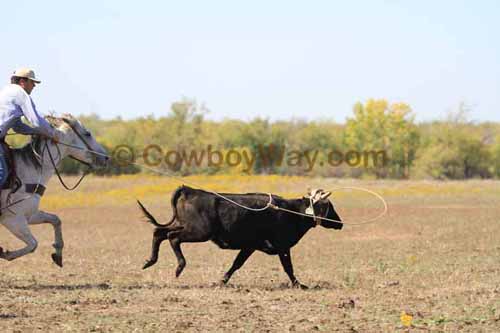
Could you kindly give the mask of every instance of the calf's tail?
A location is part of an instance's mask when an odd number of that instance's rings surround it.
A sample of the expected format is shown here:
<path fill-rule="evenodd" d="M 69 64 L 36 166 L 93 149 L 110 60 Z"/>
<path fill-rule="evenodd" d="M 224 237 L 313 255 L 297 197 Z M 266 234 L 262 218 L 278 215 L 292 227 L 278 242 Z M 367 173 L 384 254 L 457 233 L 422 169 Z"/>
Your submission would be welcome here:
<path fill-rule="evenodd" d="M 173 195 L 172 196 L 171 200 L 172 210 L 173 214 L 171 219 L 167 223 L 163 224 L 158 223 L 154 216 L 145 208 L 139 200 L 137 200 L 137 202 L 148 221 L 157 227 L 162 228 L 168 227 L 169 225 L 173 223 L 177 216 L 177 211 L 176 207 L 177 201 L 182 193 L 183 188 L 182 186 L 178 188 L 177 188 Z"/>
<path fill-rule="evenodd" d="M 164 227 L 167 225 L 163 225 L 157 222 L 155 218 L 142 204 L 138 199 L 137 202 L 148 221 L 149 222 L 158 227 Z"/>

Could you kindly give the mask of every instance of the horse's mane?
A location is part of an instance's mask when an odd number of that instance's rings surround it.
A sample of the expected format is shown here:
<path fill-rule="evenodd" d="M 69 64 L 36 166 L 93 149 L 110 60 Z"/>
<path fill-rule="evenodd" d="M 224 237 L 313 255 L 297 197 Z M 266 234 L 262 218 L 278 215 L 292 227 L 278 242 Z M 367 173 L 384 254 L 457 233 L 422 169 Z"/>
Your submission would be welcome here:
<path fill-rule="evenodd" d="M 32 135 L 31 139 L 28 143 L 23 146 L 19 148 L 12 148 L 12 157 L 19 156 L 24 162 L 34 165 L 38 170 L 42 166 L 33 151 L 34 149 L 38 155 L 40 154 L 42 149 L 42 138 L 37 135 Z M 55 117 L 51 115 L 49 116 L 45 116 L 45 118 L 54 129 L 58 129 L 65 123 L 62 117 Z M 65 119 L 74 120 L 76 119 L 71 115 L 68 114 L 63 116 Z"/>

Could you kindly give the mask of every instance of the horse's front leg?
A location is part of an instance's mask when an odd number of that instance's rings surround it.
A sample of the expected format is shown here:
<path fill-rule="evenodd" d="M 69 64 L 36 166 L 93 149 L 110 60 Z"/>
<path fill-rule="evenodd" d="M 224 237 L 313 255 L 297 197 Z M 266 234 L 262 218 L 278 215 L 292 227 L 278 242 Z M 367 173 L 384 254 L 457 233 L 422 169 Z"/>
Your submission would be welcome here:
<path fill-rule="evenodd" d="M 64 244 L 62 233 L 61 221 L 57 215 L 48 213 L 42 211 L 38 211 L 37 213 L 32 216 L 28 223 L 30 224 L 36 224 L 49 223 L 54 227 L 55 241 L 53 245 L 55 249 L 55 253 L 52 254 L 52 259 L 54 263 L 61 267 L 63 266 L 62 256 L 62 252 Z"/>
<path fill-rule="evenodd" d="M 18 250 L 12 251 L 6 251 L 2 250 L 0 253 L 0 258 L 6 260 L 11 261 L 25 255 L 35 251 L 38 245 L 37 241 L 33 236 L 28 226 L 28 222 L 24 216 L 10 216 L 12 217 L 7 217 L 2 220 L 2 224 L 15 236 L 27 245 L 23 248 Z"/>

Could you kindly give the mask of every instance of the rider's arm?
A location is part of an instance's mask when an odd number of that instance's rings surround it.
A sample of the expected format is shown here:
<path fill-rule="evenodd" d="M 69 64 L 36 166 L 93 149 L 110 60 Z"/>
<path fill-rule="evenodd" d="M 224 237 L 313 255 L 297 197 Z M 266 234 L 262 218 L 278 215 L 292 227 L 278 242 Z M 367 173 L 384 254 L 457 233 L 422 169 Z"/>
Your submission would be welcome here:
<path fill-rule="evenodd" d="M 28 94 L 25 93 L 19 96 L 19 104 L 22 110 L 25 117 L 33 126 L 35 131 L 38 130 L 39 133 L 51 138 L 55 138 L 55 131 L 47 121 L 38 113 L 34 104 Z"/>
<path fill-rule="evenodd" d="M 39 134 L 38 132 L 31 127 L 22 122 L 20 118 L 17 118 L 14 123 L 12 127 L 12 128 L 15 132 L 20 134 L 27 135 Z"/>

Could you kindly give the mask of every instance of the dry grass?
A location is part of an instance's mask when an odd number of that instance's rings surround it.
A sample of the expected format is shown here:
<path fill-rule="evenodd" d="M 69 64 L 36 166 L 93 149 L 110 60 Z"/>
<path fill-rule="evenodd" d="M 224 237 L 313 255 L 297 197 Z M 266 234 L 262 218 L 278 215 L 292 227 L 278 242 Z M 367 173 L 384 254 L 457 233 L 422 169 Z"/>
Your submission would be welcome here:
<path fill-rule="evenodd" d="M 133 199 L 139 198 L 163 220 L 170 216 L 169 201 L 171 191 L 179 184 L 165 178 L 135 177 L 91 178 L 75 193 L 64 192 L 56 182 L 52 183 L 43 202 L 43 208 L 62 217 L 65 240 L 65 267 L 61 270 L 51 263 L 50 257 L 53 234 L 50 226 L 36 226 L 31 228 L 41 244 L 36 252 L 13 262 L 0 262 L 0 332 L 57 331 L 166 331 L 170 332 L 201 331 L 321 331 L 382 332 L 397 331 L 496 332 L 500 326 L 500 183 L 491 181 L 450 182 L 446 183 L 429 182 L 357 181 L 292 177 L 243 177 L 233 176 L 193 177 L 186 179 L 211 189 L 238 192 L 255 191 L 272 192 L 289 197 L 301 195 L 307 187 L 363 186 L 383 194 L 389 203 L 390 213 L 380 223 L 363 227 L 347 227 L 339 232 L 314 229 L 292 250 L 296 276 L 312 289 L 308 291 L 289 289 L 288 280 L 276 257 L 256 253 L 241 270 L 235 273 L 228 287 L 219 287 L 218 282 L 231 263 L 237 252 L 221 250 L 211 243 L 183 245 L 188 264 L 179 280 L 174 277 L 176 260 L 167 243 L 163 246 L 159 263 L 145 272 L 140 269 L 150 250 L 152 228 L 142 221 Z M 368 195 L 346 191 L 334 193 L 334 202 L 341 216 L 350 221 L 376 214 L 381 205 Z M 0 246 L 11 249 L 22 245 L 1 227 Z M 412 316 L 412 327 L 406 328 L 400 320 L 402 311 Z"/>

